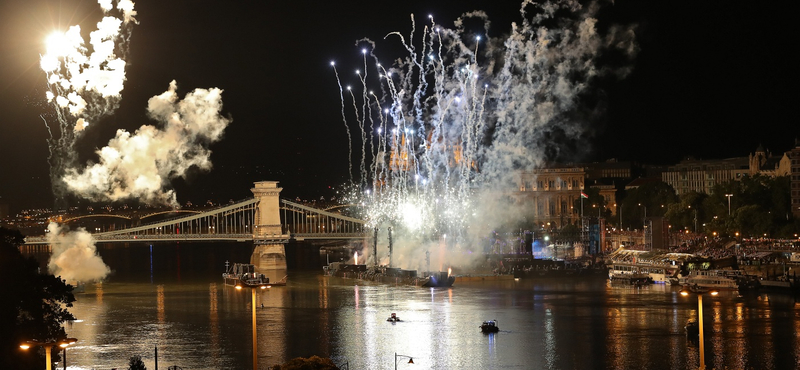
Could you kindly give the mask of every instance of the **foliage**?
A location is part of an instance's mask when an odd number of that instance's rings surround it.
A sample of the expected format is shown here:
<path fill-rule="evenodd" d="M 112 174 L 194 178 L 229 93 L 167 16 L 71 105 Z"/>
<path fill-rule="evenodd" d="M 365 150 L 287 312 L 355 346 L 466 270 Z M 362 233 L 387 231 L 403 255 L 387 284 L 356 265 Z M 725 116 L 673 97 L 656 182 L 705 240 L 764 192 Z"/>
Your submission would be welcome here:
<path fill-rule="evenodd" d="M 322 358 L 318 356 L 313 356 L 309 358 L 294 358 L 282 365 L 276 365 L 272 367 L 272 370 L 340 370 L 329 358 Z"/>
<path fill-rule="evenodd" d="M 146 367 L 140 355 L 134 355 L 129 358 L 129 370 L 146 370 Z"/>
<path fill-rule="evenodd" d="M 791 213 L 790 180 L 788 176 L 774 177 L 755 175 L 715 185 L 711 194 L 692 192 L 681 195 L 678 202 L 669 206 L 665 214 L 673 230 L 691 230 L 711 235 L 734 236 L 749 237 L 776 237 L 780 238 L 791 237 L 800 230 L 800 221 L 794 219 Z"/>
<path fill-rule="evenodd" d="M 575 199 L 572 206 L 576 214 L 581 215 L 581 207 L 583 207 L 583 215 L 587 217 L 598 214 L 598 208 L 596 207 L 607 207 L 608 205 L 604 197 L 600 193 L 600 189 L 590 187 L 582 191 L 589 197 L 586 198 L 579 197 Z M 606 213 L 610 212 L 606 208 Z"/>
<path fill-rule="evenodd" d="M 671 206 L 680 200 L 675 194 L 675 190 L 670 185 L 659 181 L 644 184 L 636 188 L 628 190 L 624 193 L 624 198 L 621 202 L 622 222 L 624 228 L 642 228 L 645 216 L 650 217 L 661 217 L 666 215 Z"/>
<path fill-rule="evenodd" d="M 42 342 L 52 342 L 64 339 L 68 336 L 63 327 L 63 322 L 76 319 L 67 310 L 75 300 L 71 287 L 62 280 L 52 275 L 47 275 L 39 273 L 39 263 L 33 258 L 24 258 L 18 247 L 24 243 L 24 237 L 17 231 L 0 227 L 0 281 L 6 282 L 4 295 L 8 298 L 0 299 L 0 368 L 5 369 L 39 369 L 44 361 L 44 353 L 40 346 L 25 351 L 19 350 L 19 344 L 31 340 Z M 59 350 L 54 349 L 54 360 Z"/>

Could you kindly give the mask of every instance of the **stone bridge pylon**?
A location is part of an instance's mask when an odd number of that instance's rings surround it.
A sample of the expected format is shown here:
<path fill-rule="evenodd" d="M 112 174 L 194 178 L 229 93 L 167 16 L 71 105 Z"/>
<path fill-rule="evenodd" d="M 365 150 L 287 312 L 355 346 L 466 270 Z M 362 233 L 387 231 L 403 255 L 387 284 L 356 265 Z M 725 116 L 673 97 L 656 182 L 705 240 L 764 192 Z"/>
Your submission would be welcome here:
<path fill-rule="evenodd" d="M 285 270 L 287 267 L 285 249 L 285 245 L 291 237 L 283 232 L 280 216 L 280 193 L 283 189 L 278 186 L 278 181 L 255 182 L 251 190 L 254 196 L 258 201 L 258 205 L 255 211 L 255 222 L 253 230 L 254 250 L 251 256 L 251 263 L 255 265 L 257 269 L 266 269 Z"/>

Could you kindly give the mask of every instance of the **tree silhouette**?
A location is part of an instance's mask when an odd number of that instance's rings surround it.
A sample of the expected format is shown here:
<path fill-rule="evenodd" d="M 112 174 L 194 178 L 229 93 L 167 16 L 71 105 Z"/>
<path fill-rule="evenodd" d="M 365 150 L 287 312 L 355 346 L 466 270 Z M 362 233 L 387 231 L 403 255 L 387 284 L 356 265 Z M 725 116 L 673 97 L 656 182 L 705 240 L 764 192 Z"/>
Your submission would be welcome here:
<path fill-rule="evenodd" d="M 140 355 L 135 355 L 130 357 L 129 362 L 129 370 L 146 370 L 146 367 Z"/>
<path fill-rule="evenodd" d="M 0 280 L 9 283 L 4 286 L 4 299 L 0 299 L 0 369 L 41 369 L 44 358 L 44 351 L 41 346 L 24 351 L 20 350 L 19 345 L 26 341 L 53 342 L 65 339 L 67 335 L 63 327 L 63 322 L 76 319 L 67 309 L 75 300 L 71 287 L 59 278 L 49 274 L 42 274 L 37 261 L 33 257 L 25 258 L 18 248 L 24 243 L 24 238 L 19 231 L 0 227 Z M 58 347 L 52 351 L 54 361 L 58 357 Z"/>

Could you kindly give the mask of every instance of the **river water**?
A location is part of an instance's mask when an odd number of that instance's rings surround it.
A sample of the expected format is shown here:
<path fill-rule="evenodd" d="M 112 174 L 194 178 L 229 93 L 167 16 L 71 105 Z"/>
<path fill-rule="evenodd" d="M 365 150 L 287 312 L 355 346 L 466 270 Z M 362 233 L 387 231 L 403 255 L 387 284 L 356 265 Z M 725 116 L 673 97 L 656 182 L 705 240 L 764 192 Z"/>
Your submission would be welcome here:
<path fill-rule="evenodd" d="M 257 362 L 262 370 L 296 357 L 329 356 L 341 368 L 358 369 L 490 369 L 696 369 L 699 359 L 698 346 L 686 338 L 683 325 L 697 314 L 697 298 L 680 296 L 676 288 L 660 285 L 638 288 L 610 286 L 605 280 L 503 281 L 457 283 L 451 288 L 424 288 L 384 285 L 322 276 L 321 271 L 288 271 L 289 285 L 256 292 Z M 248 262 L 252 243 L 199 244 L 100 246 L 99 253 L 114 272 L 103 284 L 88 284 L 70 311 L 79 319 L 67 326 L 67 334 L 80 340 L 67 350 L 68 369 L 127 369 L 129 356 L 141 354 L 148 369 L 155 369 L 155 350 L 157 346 L 159 370 L 178 365 L 181 369 L 253 369 L 251 292 L 224 286 L 221 279 L 225 261 Z M 758 294 L 744 296 L 725 291 L 717 297 L 704 299 L 706 367 L 718 369 L 796 369 L 800 358 L 800 307 L 793 296 Z M 478 326 L 487 319 L 497 319 L 500 333 L 482 335 Z M 394 324 L 385 320 L 393 311 L 402 321 Z M 271 279 L 281 279 L 285 271 L 268 272 Z M 44 260 L 42 253 L 29 252 Z"/>

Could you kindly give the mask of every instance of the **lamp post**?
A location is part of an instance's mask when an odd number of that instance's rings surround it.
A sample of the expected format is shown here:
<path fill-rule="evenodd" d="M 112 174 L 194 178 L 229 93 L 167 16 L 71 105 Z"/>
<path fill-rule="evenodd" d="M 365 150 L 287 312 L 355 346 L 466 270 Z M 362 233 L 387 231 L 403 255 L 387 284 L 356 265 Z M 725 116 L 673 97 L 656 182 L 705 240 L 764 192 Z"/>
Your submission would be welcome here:
<path fill-rule="evenodd" d="M 253 370 L 258 370 L 257 349 L 256 307 L 256 289 L 260 289 L 264 290 L 270 286 L 266 284 L 262 284 L 258 286 L 250 287 L 251 293 L 252 328 L 252 335 L 253 357 Z M 244 287 L 240 284 L 236 284 L 235 289 L 240 290 Z"/>
<path fill-rule="evenodd" d="M 51 370 L 52 366 L 51 351 L 52 347 L 57 346 L 64 349 L 64 369 L 66 369 L 66 348 L 78 340 L 75 338 L 64 338 L 66 339 L 56 342 L 52 342 L 40 343 L 37 341 L 27 341 L 19 346 L 21 349 L 26 350 L 32 347 L 39 346 L 44 347 L 46 354 L 46 370 Z"/>
<path fill-rule="evenodd" d="M 645 222 L 645 221 L 647 217 L 646 214 L 647 216 L 647 209 L 646 204 L 644 207 L 640 202 L 638 205 L 644 208 L 644 212 L 643 223 L 644 226 Z"/>
<path fill-rule="evenodd" d="M 731 213 L 731 196 L 732 198 L 733 194 L 725 194 L 728 200 L 728 214 L 730 217 Z"/>
<path fill-rule="evenodd" d="M 411 356 L 404 355 L 395 353 L 395 370 L 397 370 L 397 358 L 400 357 L 404 357 L 409 358 L 409 364 L 414 364 L 413 359 Z"/>
<path fill-rule="evenodd" d="M 694 232 L 697 233 L 697 210 L 695 207 L 694 212 Z M 687 207 L 690 209 L 692 209 L 692 206 L 690 205 Z"/>
<path fill-rule="evenodd" d="M 719 292 L 716 290 L 694 290 L 684 289 L 679 292 L 683 296 L 687 296 L 691 293 L 696 293 L 698 298 L 698 318 L 699 340 L 699 353 L 700 361 L 699 370 L 705 370 L 704 347 L 704 339 L 703 316 L 703 309 L 702 298 L 703 294 L 707 293 L 712 296 L 716 296 Z"/>

